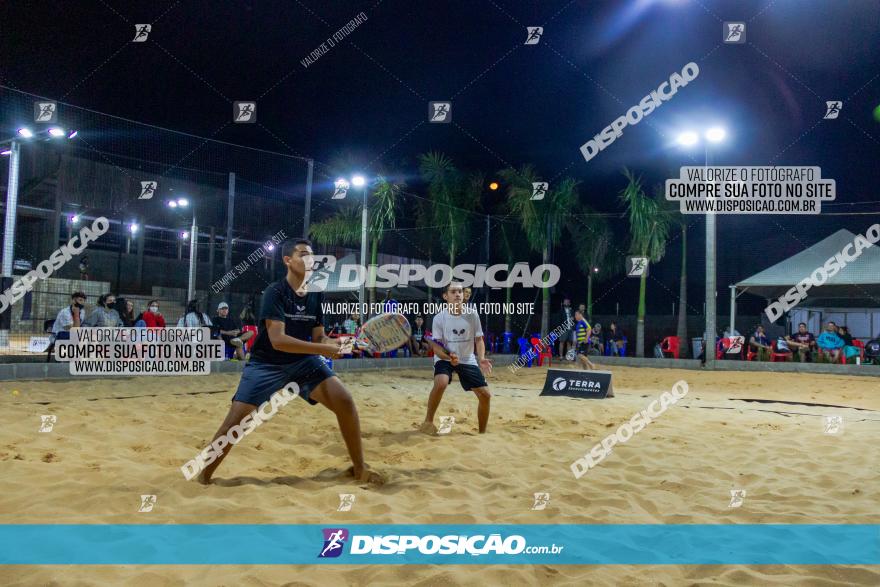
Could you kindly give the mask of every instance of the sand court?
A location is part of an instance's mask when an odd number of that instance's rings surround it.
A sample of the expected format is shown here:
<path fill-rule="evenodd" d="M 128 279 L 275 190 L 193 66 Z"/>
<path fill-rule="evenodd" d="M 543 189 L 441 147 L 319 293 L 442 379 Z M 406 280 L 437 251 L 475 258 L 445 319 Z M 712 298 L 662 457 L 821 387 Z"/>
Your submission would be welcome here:
<path fill-rule="evenodd" d="M 164 524 L 205 523 L 386 523 L 609 524 L 878 523 L 879 457 L 872 448 L 880 438 L 880 402 L 875 381 L 860 377 L 759 373 L 724 373 L 615 367 L 615 398 L 601 401 L 537 396 L 546 371 L 535 368 L 512 375 L 498 368 L 490 381 L 494 395 L 488 435 L 476 434 L 476 400 L 453 382 L 437 414 L 456 417 L 449 435 L 430 437 L 418 432 L 431 377 L 426 369 L 344 372 L 341 377 L 355 396 L 361 416 L 367 461 L 388 480 L 381 488 L 346 479 L 347 456 L 331 412 L 296 400 L 237 445 L 208 487 L 186 481 L 179 468 L 209 441 L 230 400 L 239 375 L 4 383 L 0 389 L 9 424 L 0 433 L 0 510 L 5 524 L 138 523 Z M 347 567 L 297 569 L 296 584 L 318 584 L 331 576 L 347 584 L 417 584 L 473 584 L 512 573 L 522 584 L 641 584 L 642 578 L 697 581 L 704 575 L 726 584 L 750 582 L 789 584 L 878 584 L 880 571 L 871 567 L 727 567 L 720 571 L 705 567 L 460 567 L 364 568 L 355 574 Z M 577 480 L 568 465 L 680 379 L 688 381 L 689 394 Z M 204 573 L 195 567 L 70 567 L 83 584 L 125 584 L 150 576 L 159 584 L 175 584 Z M 50 567 L 3 567 L 3 584 L 34 584 L 48 581 Z M 228 567 L 217 584 L 254 575 L 271 585 L 290 582 L 283 571 Z M 841 431 L 827 434 L 823 423 L 828 415 L 843 416 Z M 545 510 L 532 510 L 536 492 L 551 493 Z M 351 511 L 339 512 L 340 494 L 356 495 Z M 42 414 L 56 416 L 51 432 L 39 432 Z M 157 496 L 151 512 L 140 512 L 141 495 Z M 731 490 L 746 490 L 741 505 L 731 508 Z"/>

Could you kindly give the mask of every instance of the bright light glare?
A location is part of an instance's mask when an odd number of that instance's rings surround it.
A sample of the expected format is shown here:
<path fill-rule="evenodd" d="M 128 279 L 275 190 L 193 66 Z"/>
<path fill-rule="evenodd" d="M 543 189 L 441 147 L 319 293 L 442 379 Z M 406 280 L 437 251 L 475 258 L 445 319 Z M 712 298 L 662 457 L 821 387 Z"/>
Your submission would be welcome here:
<path fill-rule="evenodd" d="M 80 216 L 78 215 L 75 215 L 71 216 L 70 220 L 72 224 L 77 224 L 80 220 Z"/>
<path fill-rule="evenodd" d="M 357 175 L 352 178 L 352 184 L 356 187 L 361 187 L 365 185 L 366 181 L 364 177 L 360 175 Z"/>
<path fill-rule="evenodd" d="M 21 137 L 26 138 L 30 138 L 33 136 L 33 132 L 30 129 L 26 128 L 19 128 L 18 133 Z"/>
<path fill-rule="evenodd" d="M 135 223 L 132 223 L 129 227 L 130 232 L 133 234 L 137 233 L 137 232 L 139 229 L 139 225 Z"/>
<path fill-rule="evenodd" d="M 64 136 L 66 133 L 63 129 L 55 127 L 48 129 L 48 134 L 53 137 L 56 138 Z"/>
<path fill-rule="evenodd" d="M 167 202 L 167 206 L 170 208 L 176 208 L 178 205 L 176 201 L 175 201 L 172 200 Z"/>
<path fill-rule="evenodd" d="M 76 130 L 74 130 L 69 133 L 67 138 L 70 139 L 72 139 L 76 137 L 78 133 L 78 131 Z"/>
<path fill-rule="evenodd" d="M 11 150 L 9 149 L 2 149 L 4 150 L 0 151 L 0 156 L 7 156 L 11 154 Z"/>
<path fill-rule="evenodd" d="M 724 128 L 720 127 L 713 127 L 708 129 L 705 135 L 707 140 L 716 143 L 723 141 L 726 136 L 726 132 Z"/>
<path fill-rule="evenodd" d="M 685 146 L 691 146 L 695 145 L 698 141 L 698 136 L 695 132 L 691 131 L 687 131 L 680 134 L 677 139 L 679 144 Z"/>
<path fill-rule="evenodd" d="M 186 240 L 189 238 L 189 232 L 187 231 L 181 233 L 181 239 Z"/>
<path fill-rule="evenodd" d="M 187 207 L 189 203 L 187 199 L 183 198 L 179 198 L 176 203 L 181 207 Z"/>

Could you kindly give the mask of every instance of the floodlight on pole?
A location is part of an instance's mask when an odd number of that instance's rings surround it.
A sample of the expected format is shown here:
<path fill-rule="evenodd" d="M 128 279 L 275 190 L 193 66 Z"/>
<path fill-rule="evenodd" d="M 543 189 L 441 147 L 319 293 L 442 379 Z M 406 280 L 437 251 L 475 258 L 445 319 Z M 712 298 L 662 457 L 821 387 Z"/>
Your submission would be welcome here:
<path fill-rule="evenodd" d="M 53 127 L 48 129 L 48 133 L 51 137 L 56 138 L 62 137 L 67 134 L 65 130 L 57 127 Z"/>
<path fill-rule="evenodd" d="M 717 250 L 716 233 L 716 220 L 714 212 L 708 211 L 706 215 L 706 243 L 705 312 L 704 355 L 707 368 L 713 368 L 715 361 L 715 338 L 717 330 L 717 310 L 716 306 L 717 286 L 717 279 L 716 254 Z M 727 134 L 725 128 L 718 126 L 713 126 L 703 131 L 704 165 L 707 169 L 710 163 L 710 144 L 718 144 L 724 141 Z M 695 131 L 685 131 L 678 135 L 678 144 L 687 147 L 695 146 L 701 138 Z"/>
<path fill-rule="evenodd" d="M 725 139 L 726 135 L 726 131 L 724 128 L 715 126 L 708 129 L 705 134 L 705 138 L 709 141 L 715 143 L 720 143 Z"/>
<path fill-rule="evenodd" d="M 678 135 L 677 141 L 679 145 L 686 146 L 693 146 L 699 141 L 699 137 L 696 132 L 690 131 L 686 131 Z"/>
<path fill-rule="evenodd" d="M 359 175 L 355 175 L 352 179 L 352 185 L 356 187 L 361 187 L 365 186 L 366 182 L 366 180 L 363 176 Z"/>
<path fill-rule="evenodd" d="M 187 207 L 189 203 L 187 199 L 185 198 L 179 198 L 176 202 L 177 205 L 181 207 Z"/>
<path fill-rule="evenodd" d="M 18 135 L 23 138 L 30 138 L 34 136 L 34 133 L 28 128 L 25 127 L 18 129 Z"/>

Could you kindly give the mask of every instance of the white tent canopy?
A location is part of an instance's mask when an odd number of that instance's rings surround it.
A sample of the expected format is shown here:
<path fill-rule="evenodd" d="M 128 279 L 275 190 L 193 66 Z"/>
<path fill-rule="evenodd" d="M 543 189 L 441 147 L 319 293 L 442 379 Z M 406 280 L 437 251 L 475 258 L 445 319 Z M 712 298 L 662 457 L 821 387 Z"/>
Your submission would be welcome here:
<path fill-rule="evenodd" d="M 731 287 L 731 322 L 735 317 L 735 301 L 737 296 L 746 293 L 760 296 L 772 301 L 803 280 L 809 277 L 829 259 L 840 253 L 848 244 L 852 244 L 857 236 L 848 230 L 841 229 L 804 250 L 738 283 Z M 801 302 L 800 306 L 813 308 L 828 307 L 840 308 L 845 307 L 880 308 L 880 245 L 864 248 L 859 257 L 845 264 L 840 271 L 820 286 L 809 288 L 807 299 Z M 848 252 L 852 255 L 851 247 Z"/>

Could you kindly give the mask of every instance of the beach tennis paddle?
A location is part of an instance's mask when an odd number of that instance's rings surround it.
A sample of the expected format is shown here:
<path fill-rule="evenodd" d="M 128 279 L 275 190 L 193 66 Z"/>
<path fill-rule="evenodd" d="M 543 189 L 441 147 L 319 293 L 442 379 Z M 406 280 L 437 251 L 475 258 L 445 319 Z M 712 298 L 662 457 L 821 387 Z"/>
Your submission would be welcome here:
<path fill-rule="evenodd" d="M 359 350 L 376 353 L 382 353 L 394 350 L 404 345 L 409 341 L 411 334 L 411 327 L 406 317 L 398 313 L 385 313 L 373 317 L 366 321 L 357 337 L 349 342 Z"/>

